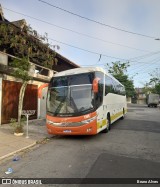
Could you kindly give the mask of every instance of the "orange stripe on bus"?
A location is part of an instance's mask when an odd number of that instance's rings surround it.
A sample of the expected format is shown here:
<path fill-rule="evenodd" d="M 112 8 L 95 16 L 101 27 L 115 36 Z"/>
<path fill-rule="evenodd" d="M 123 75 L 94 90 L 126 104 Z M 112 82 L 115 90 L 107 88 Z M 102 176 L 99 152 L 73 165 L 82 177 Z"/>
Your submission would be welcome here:
<path fill-rule="evenodd" d="M 57 123 L 62 122 L 80 122 L 90 118 L 96 117 L 95 116 L 98 114 L 95 112 L 92 113 L 80 116 L 74 117 L 55 117 L 47 115 L 46 118 L 49 120 Z"/>
<path fill-rule="evenodd" d="M 48 83 L 41 85 L 38 89 L 38 98 L 42 98 L 42 92 L 43 88 L 48 87 L 49 84 Z"/>
<path fill-rule="evenodd" d="M 91 123 L 83 125 L 84 126 L 70 127 L 60 127 L 54 126 L 47 124 L 47 130 L 49 134 L 64 135 L 92 135 L 97 134 L 97 121 L 95 120 L 91 122 Z M 86 130 L 90 129 L 90 131 L 89 132 Z"/>

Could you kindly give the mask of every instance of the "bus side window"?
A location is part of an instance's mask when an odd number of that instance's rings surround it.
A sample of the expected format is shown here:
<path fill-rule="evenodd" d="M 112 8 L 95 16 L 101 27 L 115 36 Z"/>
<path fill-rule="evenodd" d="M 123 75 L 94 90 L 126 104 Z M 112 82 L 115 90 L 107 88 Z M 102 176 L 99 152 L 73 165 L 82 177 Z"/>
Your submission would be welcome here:
<path fill-rule="evenodd" d="M 98 93 L 96 93 L 95 97 L 96 107 L 98 107 L 102 104 L 103 100 L 103 92 L 104 80 L 103 82 L 104 78 L 104 74 L 100 72 L 96 72 L 95 75 L 95 77 L 101 78 L 100 79 L 98 82 Z"/>
<path fill-rule="evenodd" d="M 100 80 L 98 85 L 99 89 L 99 92 L 100 102 L 104 101 L 103 100 L 103 80 L 104 79 Z"/>
<path fill-rule="evenodd" d="M 125 87 L 122 87 L 122 95 L 126 95 Z"/>
<path fill-rule="evenodd" d="M 110 77 L 106 75 L 105 78 L 105 95 L 107 95 L 109 93 L 113 93 L 113 90 L 112 81 Z"/>
<path fill-rule="evenodd" d="M 116 94 L 117 92 L 116 86 L 116 82 L 112 79 L 113 85 L 113 93 Z"/>
<path fill-rule="evenodd" d="M 113 79 L 111 78 L 110 77 L 111 85 L 111 93 L 116 93 L 115 88 L 115 83 Z"/>
<path fill-rule="evenodd" d="M 116 84 L 116 94 L 120 94 L 120 85 L 117 81 Z"/>

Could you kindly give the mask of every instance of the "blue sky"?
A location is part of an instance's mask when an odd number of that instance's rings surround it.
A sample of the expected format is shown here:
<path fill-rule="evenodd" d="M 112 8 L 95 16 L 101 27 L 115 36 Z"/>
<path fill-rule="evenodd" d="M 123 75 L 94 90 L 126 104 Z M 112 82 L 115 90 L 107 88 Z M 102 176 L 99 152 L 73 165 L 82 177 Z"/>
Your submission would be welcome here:
<path fill-rule="evenodd" d="M 61 46 L 57 52 L 81 66 L 99 66 L 104 68 L 106 63 L 109 63 L 117 61 L 126 61 L 130 60 L 130 68 L 127 70 L 130 77 L 136 74 L 134 78 L 134 83 L 136 87 L 142 87 L 150 78 L 149 73 L 152 73 L 156 68 L 160 68 L 160 41 L 155 40 L 154 38 L 150 38 L 124 32 L 100 25 L 72 15 L 45 4 L 37 0 L 29 0 L 25 1 L 13 0 L 0 0 L 6 18 L 11 21 L 22 19 L 26 19 L 27 23 L 40 34 L 48 33 L 49 38 L 51 38 L 50 43 Z M 133 32 L 155 37 L 156 38 L 160 38 L 160 8 L 160 0 L 80 0 L 43 0 L 49 3 L 80 15 L 114 27 Z M 43 23 L 16 13 L 9 10 L 11 10 L 25 14 L 48 22 L 58 26 L 85 34 L 83 35 L 78 34 L 47 24 Z M 52 41 L 55 40 L 87 50 L 95 52 L 96 54 L 91 53 L 70 47 L 58 42 Z M 89 38 L 84 35 L 87 35 L 98 39 Z M 100 54 L 103 54 L 99 62 Z M 111 56 L 116 58 L 106 57 Z M 142 58 L 143 55 L 146 58 Z"/>

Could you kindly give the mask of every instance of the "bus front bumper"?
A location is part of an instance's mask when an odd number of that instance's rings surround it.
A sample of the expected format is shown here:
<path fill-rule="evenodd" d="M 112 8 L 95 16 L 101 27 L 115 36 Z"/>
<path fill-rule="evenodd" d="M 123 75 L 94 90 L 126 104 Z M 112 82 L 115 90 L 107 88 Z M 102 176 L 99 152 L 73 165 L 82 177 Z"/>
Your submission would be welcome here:
<path fill-rule="evenodd" d="M 70 127 L 72 126 L 68 127 L 65 126 L 65 127 L 51 125 L 47 123 L 46 126 L 47 126 L 47 130 L 49 134 L 62 135 L 92 135 L 97 134 L 97 121 L 95 120 L 91 122 L 92 123 L 81 125 L 83 126 Z"/>

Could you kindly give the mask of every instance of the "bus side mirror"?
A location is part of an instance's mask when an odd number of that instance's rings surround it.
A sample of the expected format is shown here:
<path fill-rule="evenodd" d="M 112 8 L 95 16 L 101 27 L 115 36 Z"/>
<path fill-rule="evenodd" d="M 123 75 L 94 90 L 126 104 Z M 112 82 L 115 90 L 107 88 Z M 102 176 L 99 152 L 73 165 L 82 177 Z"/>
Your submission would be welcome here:
<path fill-rule="evenodd" d="M 92 88 L 94 93 L 98 93 L 98 83 L 100 79 L 101 78 L 96 77 L 93 81 Z"/>
<path fill-rule="evenodd" d="M 50 86 L 48 85 L 50 84 L 46 83 L 42 85 L 38 88 L 38 98 L 41 99 L 42 97 L 42 91 L 44 88 Z"/>

